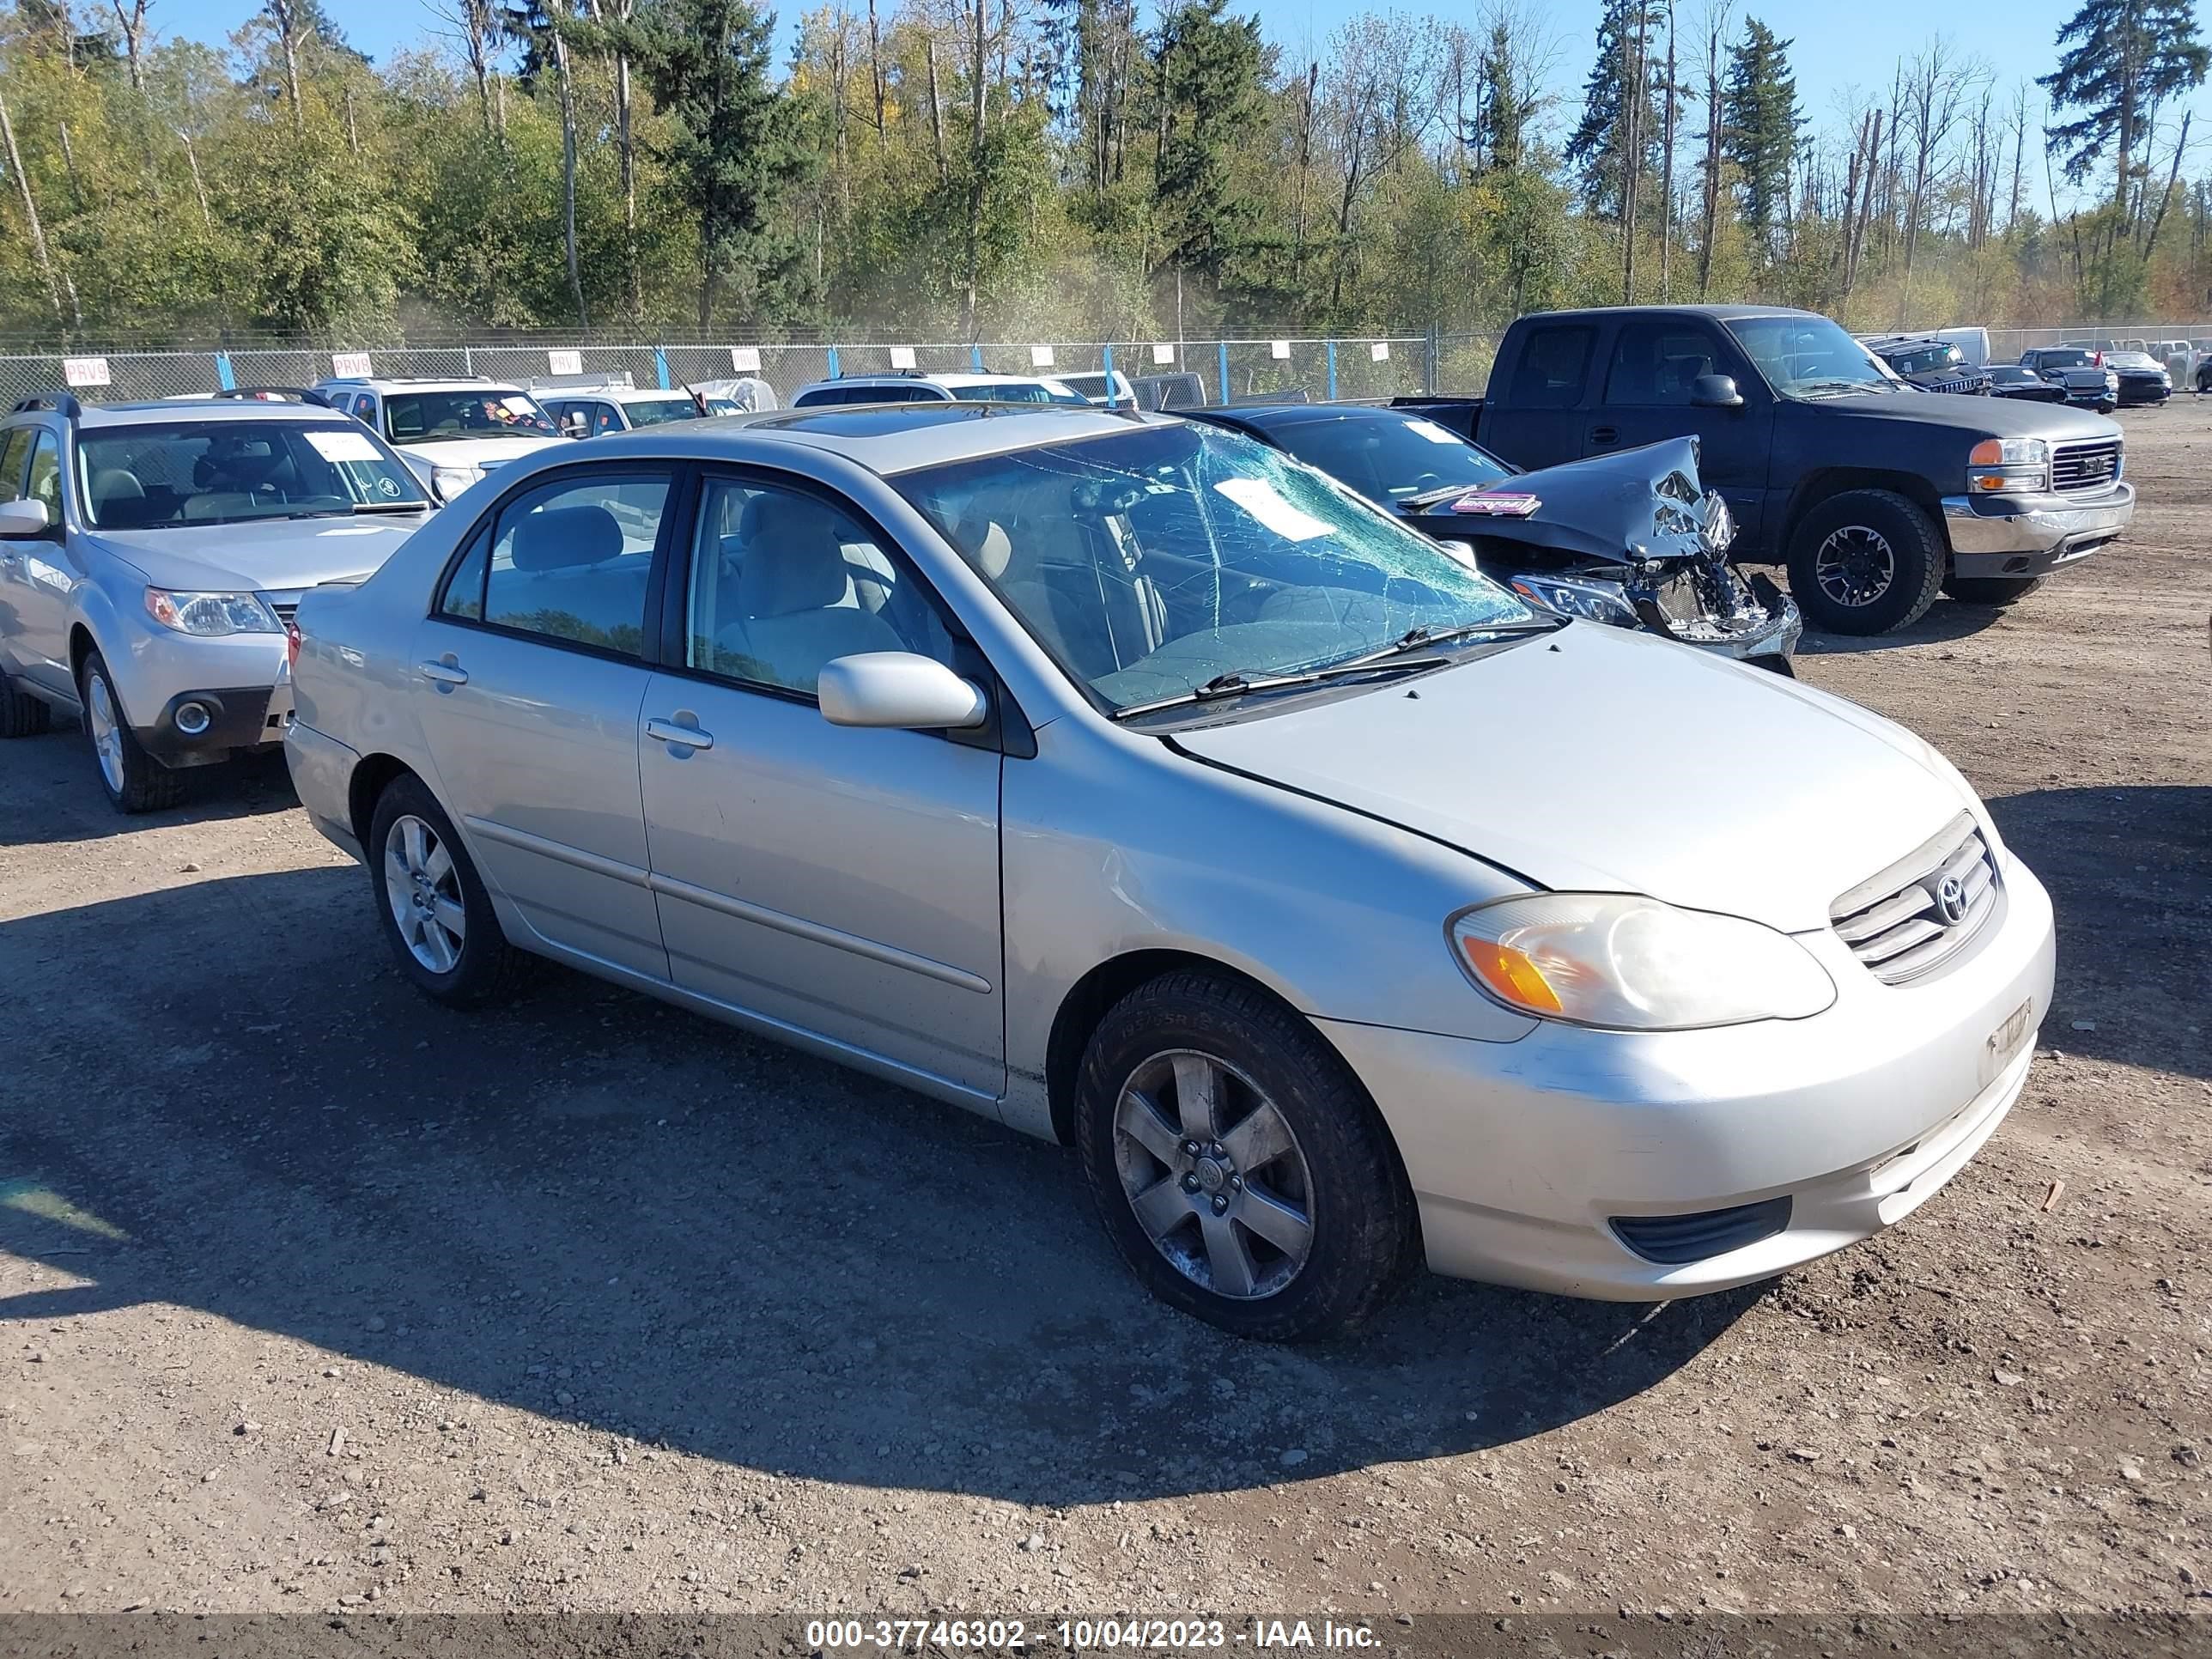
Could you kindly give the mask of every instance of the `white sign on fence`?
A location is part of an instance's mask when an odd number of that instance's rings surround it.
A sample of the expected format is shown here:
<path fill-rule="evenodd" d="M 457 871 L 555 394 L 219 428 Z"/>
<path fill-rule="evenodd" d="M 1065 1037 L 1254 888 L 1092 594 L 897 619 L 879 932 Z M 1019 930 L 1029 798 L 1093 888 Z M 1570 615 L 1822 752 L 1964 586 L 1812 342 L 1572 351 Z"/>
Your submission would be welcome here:
<path fill-rule="evenodd" d="M 1291 343 L 1287 340 L 1278 339 L 1271 342 L 1271 356 L 1275 360 L 1288 360 L 1291 356 Z"/>
<path fill-rule="evenodd" d="M 1176 345 L 1166 343 L 1153 343 L 1151 347 L 1152 362 L 1154 366 L 1172 366 L 1176 360 Z"/>
<path fill-rule="evenodd" d="M 917 365 L 915 347 L 908 345 L 895 345 L 890 348 L 890 365 L 895 370 L 910 370 L 915 368 Z"/>
<path fill-rule="evenodd" d="M 757 374 L 762 368 L 759 348 L 752 346 L 734 346 L 730 349 L 732 368 L 738 374 Z"/>
<path fill-rule="evenodd" d="M 566 350 L 549 349 L 547 353 L 549 374 L 557 376 L 579 376 L 582 372 L 580 351 L 573 349 Z"/>
<path fill-rule="evenodd" d="M 1032 345 L 1030 349 L 1030 362 L 1034 368 L 1049 368 L 1054 365 L 1054 348 L 1049 345 Z"/>
<path fill-rule="evenodd" d="M 1389 344 L 1386 342 L 1375 342 L 1370 346 L 1370 360 L 1376 362 L 1388 361 L 1389 357 Z"/>
<path fill-rule="evenodd" d="M 371 354 L 364 352 L 333 353 L 331 361 L 333 377 L 342 379 L 368 379 L 373 375 Z"/>
<path fill-rule="evenodd" d="M 70 387 L 101 387 L 112 384 L 108 361 L 103 356 L 66 358 L 64 362 L 64 379 Z"/>

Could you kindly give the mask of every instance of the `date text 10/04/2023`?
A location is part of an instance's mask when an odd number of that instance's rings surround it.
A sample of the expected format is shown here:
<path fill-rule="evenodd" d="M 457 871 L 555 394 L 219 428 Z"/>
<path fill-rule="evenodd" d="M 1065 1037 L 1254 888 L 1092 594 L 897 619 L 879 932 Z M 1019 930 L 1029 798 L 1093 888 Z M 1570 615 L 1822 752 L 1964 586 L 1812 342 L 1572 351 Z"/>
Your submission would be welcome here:
<path fill-rule="evenodd" d="M 1064 1619 L 1031 1632 L 1023 1620 L 835 1620 L 811 1621 L 805 1631 L 808 1646 L 821 1653 L 842 1650 L 918 1651 L 925 1646 L 986 1652 L 1059 1651 L 1070 1653 L 1162 1652 L 1249 1648 L 1258 1650 L 1332 1649 L 1364 1650 L 1379 1645 L 1377 1635 L 1365 1624 L 1339 1624 L 1332 1620 L 1253 1619 L 1236 1625 L 1218 1619 Z"/>

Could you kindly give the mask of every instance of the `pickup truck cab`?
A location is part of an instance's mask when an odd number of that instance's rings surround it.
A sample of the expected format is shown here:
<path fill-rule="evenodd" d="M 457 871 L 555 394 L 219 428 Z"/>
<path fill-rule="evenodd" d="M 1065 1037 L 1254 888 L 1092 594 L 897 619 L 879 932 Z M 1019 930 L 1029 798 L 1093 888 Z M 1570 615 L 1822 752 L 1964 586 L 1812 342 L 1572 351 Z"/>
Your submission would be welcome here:
<path fill-rule="evenodd" d="M 1752 306 L 1605 307 L 1533 314 L 1509 326 L 1492 371 L 1489 394 L 1455 423 L 1486 450 L 1528 470 L 1686 434 L 1699 440 L 1701 477 L 1726 498 L 1740 527 L 1735 557 L 1786 564 L 1793 596 L 1813 628 L 1853 635 L 1881 635 L 1917 619 L 1942 591 L 1969 602 L 2007 605 L 2033 590 L 2045 575 L 2115 539 L 2131 520 L 2135 490 L 2124 479 L 2123 436 L 2114 422 L 2083 411 L 1999 398 L 1930 395 L 1908 386 L 1829 318 L 1802 311 Z"/>

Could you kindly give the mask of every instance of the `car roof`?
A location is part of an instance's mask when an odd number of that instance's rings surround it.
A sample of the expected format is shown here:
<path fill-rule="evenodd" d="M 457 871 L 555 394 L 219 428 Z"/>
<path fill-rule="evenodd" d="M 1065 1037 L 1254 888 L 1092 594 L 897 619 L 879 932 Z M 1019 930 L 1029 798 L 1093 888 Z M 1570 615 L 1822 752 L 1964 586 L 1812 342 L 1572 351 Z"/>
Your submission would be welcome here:
<path fill-rule="evenodd" d="M 502 381 L 477 377 L 437 378 L 367 377 L 324 380 L 314 384 L 319 387 L 380 392 L 387 390 L 508 392 L 524 392 L 526 388 L 519 381 Z"/>
<path fill-rule="evenodd" d="M 1564 320 L 1596 321 L 1620 316 L 1650 315 L 1694 317 L 1720 322 L 1767 317 L 1829 320 L 1821 313 L 1798 308 L 1748 303 L 1731 304 L 1711 303 L 1591 307 L 1534 313 L 1517 320 L 1527 323 L 1546 323 Z"/>
<path fill-rule="evenodd" d="M 81 429 L 186 422 L 274 420 L 325 423 L 343 422 L 349 419 L 342 412 L 323 405 L 246 398 L 234 399 L 182 398 L 82 405 L 76 423 Z"/>
<path fill-rule="evenodd" d="M 832 386 L 894 386 L 925 384 L 950 387 L 996 385 L 1038 385 L 1059 380 L 1059 374 L 1030 374 L 970 371 L 888 371 L 881 373 L 848 374 L 811 383 L 801 391 Z"/>
<path fill-rule="evenodd" d="M 1126 433 L 1133 427 L 1181 425 L 1174 417 L 1073 404 L 1008 405 L 962 402 L 860 404 L 731 415 L 693 422 L 671 422 L 592 441 L 602 457 L 623 452 L 684 459 L 769 459 L 763 450 L 787 447 L 796 465 L 804 451 L 828 452 L 884 477 L 927 467 Z"/>

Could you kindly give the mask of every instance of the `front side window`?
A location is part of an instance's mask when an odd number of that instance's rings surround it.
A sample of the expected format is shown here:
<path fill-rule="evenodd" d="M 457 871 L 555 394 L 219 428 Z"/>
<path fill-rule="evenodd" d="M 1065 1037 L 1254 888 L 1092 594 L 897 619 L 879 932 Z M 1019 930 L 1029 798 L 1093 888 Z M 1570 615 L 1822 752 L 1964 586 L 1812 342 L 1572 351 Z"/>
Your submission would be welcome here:
<path fill-rule="evenodd" d="M 128 529 L 173 525 L 339 516 L 362 512 L 427 510 L 430 505 L 414 474 L 370 434 L 333 412 L 322 422 L 234 420 L 80 430 L 77 444 L 78 485 L 89 522 L 99 527 Z"/>
<path fill-rule="evenodd" d="M 1717 373 L 1717 342 L 1703 329 L 1674 321 L 1655 319 L 1625 322 L 1619 334 L 1607 379 L 1607 401 L 1625 405 L 1688 407 L 1697 378 Z"/>
<path fill-rule="evenodd" d="M 556 436 L 557 429 L 533 398 L 517 389 L 490 387 L 387 394 L 385 400 L 385 434 L 394 444 L 409 445 L 504 436 Z"/>
<path fill-rule="evenodd" d="M 1452 630 L 1531 628 L 1537 619 L 1509 592 L 1310 467 L 1242 436 L 1194 424 L 1172 424 L 921 470 L 892 480 L 1065 668 L 1111 710 L 1121 711 L 1231 684 L 1334 666 Z"/>
<path fill-rule="evenodd" d="M 1269 429 L 1269 436 L 1285 450 L 1386 507 L 1444 491 L 1486 489 L 1513 476 L 1509 467 L 1433 421 L 1376 410 L 1285 422 Z"/>
<path fill-rule="evenodd" d="M 646 599 L 655 548 L 672 483 L 667 474 L 595 474 L 543 484 L 501 507 L 488 540 L 480 537 L 448 584 L 441 614 L 482 620 L 491 624 L 632 657 L 643 656 Z M 482 580 L 481 599 L 469 585 Z M 489 555 L 478 562 L 478 546 Z"/>
<path fill-rule="evenodd" d="M 952 665 L 952 640 L 939 612 L 899 558 L 887 551 L 854 515 L 809 493 L 738 480 L 714 479 L 702 493 L 692 558 L 686 635 L 688 666 L 744 682 L 811 696 L 823 665 L 839 657 L 867 652 L 909 651 Z"/>
<path fill-rule="evenodd" d="M 1812 315 L 1783 315 L 1732 319 L 1724 325 L 1777 395 L 1800 400 L 1870 391 L 1896 391 L 1904 385 L 1887 366 L 1832 319 Z"/>
<path fill-rule="evenodd" d="M 1047 404 L 1056 403 L 1085 404 L 1085 400 L 1071 392 L 1057 396 L 1046 383 L 1030 381 L 1009 381 L 962 385 L 951 388 L 953 397 L 960 401 L 1004 402 Z"/>

